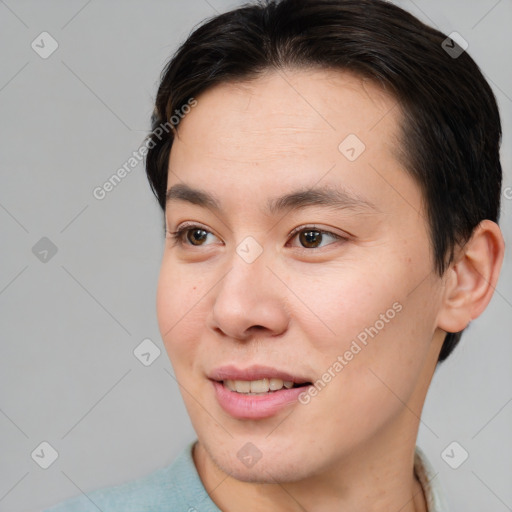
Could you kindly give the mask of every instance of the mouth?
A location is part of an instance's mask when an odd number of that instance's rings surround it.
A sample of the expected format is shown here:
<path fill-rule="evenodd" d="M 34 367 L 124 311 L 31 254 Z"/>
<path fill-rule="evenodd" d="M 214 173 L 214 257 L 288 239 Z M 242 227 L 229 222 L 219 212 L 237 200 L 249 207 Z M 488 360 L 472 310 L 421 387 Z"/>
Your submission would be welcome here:
<path fill-rule="evenodd" d="M 231 380 L 229 379 L 221 381 L 223 386 L 230 391 L 246 395 L 253 395 L 260 396 L 281 391 L 283 389 L 289 389 L 303 387 L 310 385 L 310 382 L 297 383 L 292 381 L 284 380 L 277 378 L 264 378 L 262 379 L 247 381 L 249 380 Z"/>
<path fill-rule="evenodd" d="M 237 419 L 263 419 L 276 415 L 285 408 L 298 404 L 300 395 L 313 383 L 306 378 L 273 368 L 260 366 L 254 366 L 242 370 L 232 366 L 225 366 L 214 371 L 208 376 L 213 385 L 215 396 L 220 407 L 231 416 Z"/>

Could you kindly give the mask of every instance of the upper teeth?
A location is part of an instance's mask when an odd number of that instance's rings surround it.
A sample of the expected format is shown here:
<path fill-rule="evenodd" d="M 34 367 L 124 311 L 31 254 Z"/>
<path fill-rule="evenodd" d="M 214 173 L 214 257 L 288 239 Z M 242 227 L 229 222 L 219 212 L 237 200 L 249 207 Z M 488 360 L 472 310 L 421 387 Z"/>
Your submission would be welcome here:
<path fill-rule="evenodd" d="M 284 381 L 277 378 L 269 378 L 271 379 L 263 378 L 265 379 L 251 381 L 235 380 L 223 380 L 224 386 L 233 391 L 240 393 L 265 393 L 269 391 L 273 391 L 280 390 L 283 386 L 289 389 L 293 387 L 293 382 L 289 381 Z"/>

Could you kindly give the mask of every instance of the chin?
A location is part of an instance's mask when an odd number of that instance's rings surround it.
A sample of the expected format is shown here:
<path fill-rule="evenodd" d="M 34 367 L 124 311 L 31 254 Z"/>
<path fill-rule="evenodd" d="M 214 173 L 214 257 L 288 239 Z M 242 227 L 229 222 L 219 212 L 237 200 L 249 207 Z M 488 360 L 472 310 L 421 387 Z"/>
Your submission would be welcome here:
<path fill-rule="evenodd" d="M 277 443 L 270 443 L 263 438 L 259 444 L 257 439 L 253 444 L 248 440 L 237 438 L 231 440 L 222 449 L 217 445 L 211 446 L 203 441 L 202 444 L 210 459 L 224 472 L 237 480 L 249 483 L 270 484 L 298 482 L 321 472 L 321 462 L 313 459 L 310 454 L 293 449 L 293 445 L 298 446 L 299 442 L 290 444 L 279 442 L 280 446 L 276 446 Z M 256 443 L 262 449 L 256 449 Z"/>

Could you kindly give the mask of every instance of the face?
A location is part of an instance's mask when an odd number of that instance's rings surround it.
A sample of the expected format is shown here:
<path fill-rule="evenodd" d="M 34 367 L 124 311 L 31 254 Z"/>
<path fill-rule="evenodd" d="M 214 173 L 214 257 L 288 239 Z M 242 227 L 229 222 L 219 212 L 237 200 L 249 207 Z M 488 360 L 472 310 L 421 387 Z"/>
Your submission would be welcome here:
<path fill-rule="evenodd" d="M 197 105 L 180 123 L 170 156 L 166 216 L 167 234 L 158 288 L 157 311 L 160 330 L 200 444 L 219 468 L 244 481 L 295 481 L 324 472 L 393 432 L 413 434 L 437 356 L 441 337 L 437 324 L 442 285 L 433 271 L 432 254 L 420 190 L 398 159 L 400 110 L 395 101 L 375 85 L 351 74 L 334 71 L 291 71 L 269 73 L 251 82 L 219 85 L 197 97 Z"/>

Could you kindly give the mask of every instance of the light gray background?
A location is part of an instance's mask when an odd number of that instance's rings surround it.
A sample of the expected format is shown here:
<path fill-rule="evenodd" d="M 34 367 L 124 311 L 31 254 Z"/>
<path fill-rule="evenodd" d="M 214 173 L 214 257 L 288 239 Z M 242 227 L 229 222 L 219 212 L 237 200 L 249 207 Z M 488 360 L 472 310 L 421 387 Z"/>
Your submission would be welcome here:
<path fill-rule="evenodd" d="M 155 289 L 163 243 L 161 214 L 147 184 L 141 163 L 102 201 L 93 198 L 92 190 L 106 181 L 139 147 L 147 130 L 160 71 L 177 46 L 200 20 L 242 3 L 228 0 L 146 1 L 30 1 L 0 0 L 0 41 L 3 55 L 0 73 L 0 214 L 1 236 L 0 293 L 1 340 L 0 373 L 0 511 L 35 511 L 73 495 L 138 477 L 169 463 L 194 435 L 160 339 L 155 314 Z M 498 288 L 489 309 L 472 324 L 453 356 L 437 370 L 424 410 L 418 444 L 425 450 L 445 486 L 453 511 L 512 511 L 512 343 L 512 261 L 508 251 Z M 501 108 L 504 130 L 502 158 L 506 187 L 512 187 L 511 164 L 512 129 L 511 0 L 401 1 L 400 5 L 447 33 L 458 31 L 469 43 L 469 50 L 491 82 Z M 149 368 L 142 365 L 132 352 L 144 338 L 151 338 L 163 353 Z M 441 458 L 442 450 L 455 439 L 469 452 L 469 459 L 454 471 Z M 58 450 L 59 458 L 47 470 L 39 468 L 30 454 L 44 440 Z M 30 46 L 42 31 L 48 31 L 60 46 L 48 59 L 42 59 Z M 40 238 L 49 237 L 59 251 L 44 264 L 31 251 Z M 512 199 L 503 199 L 502 228 L 510 247 Z"/>

